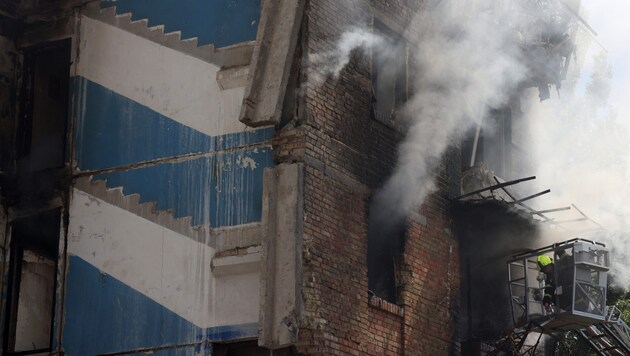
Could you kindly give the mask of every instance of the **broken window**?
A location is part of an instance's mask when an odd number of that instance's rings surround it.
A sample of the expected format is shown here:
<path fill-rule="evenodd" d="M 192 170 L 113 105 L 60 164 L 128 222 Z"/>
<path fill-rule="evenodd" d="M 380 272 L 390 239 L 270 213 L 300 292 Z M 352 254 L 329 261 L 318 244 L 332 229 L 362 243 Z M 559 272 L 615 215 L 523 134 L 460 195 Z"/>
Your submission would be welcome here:
<path fill-rule="evenodd" d="M 368 229 L 368 286 L 370 295 L 374 295 L 392 303 L 398 303 L 400 291 L 402 285 L 400 275 L 402 260 L 407 229 L 407 225 L 405 221 L 398 223 L 379 223 L 377 218 L 371 217 Z"/>
<path fill-rule="evenodd" d="M 15 353 L 26 354 L 50 351 L 52 346 L 53 317 L 54 313 L 58 243 L 61 216 L 59 208 L 52 211 L 14 221 L 11 226 L 10 267 L 8 289 L 7 315 L 5 329 L 5 353 Z"/>
<path fill-rule="evenodd" d="M 384 39 L 384 45 L 376 46 L 373 50 L 372 75 L 373 101 L 373 112 L 374 118 L 382 122 L 391 126 L 395 124 L 400 109 L 407 99 L 407 55 L 406 42 L 403 37 L 377 21 L 374 26 L 374 33 Z"/>
<path fill-rule="evenodd" d="M 66 128 L 69 86 L 70 53 L 70 39 L 49 43 L 24 50 L 24 81 L 21 96 L 21 113 L 18 125 L 18 142 L 17 153 L 22 169 L 31 172 L 54 168 L 60 168 L 64 166 L 66 145 Z"/>
<path fill-rule="evenodd" d="M 512 175 L 512 117 L 510 108 L 505 108 L 498 110 L 491 110 L 483 119 L 481 126 L 475 126 L 466 134 L 462 142 L 462 172 L 482 162 L 487 168 L 498 176 L 505 179 L 510 179 Z"/>

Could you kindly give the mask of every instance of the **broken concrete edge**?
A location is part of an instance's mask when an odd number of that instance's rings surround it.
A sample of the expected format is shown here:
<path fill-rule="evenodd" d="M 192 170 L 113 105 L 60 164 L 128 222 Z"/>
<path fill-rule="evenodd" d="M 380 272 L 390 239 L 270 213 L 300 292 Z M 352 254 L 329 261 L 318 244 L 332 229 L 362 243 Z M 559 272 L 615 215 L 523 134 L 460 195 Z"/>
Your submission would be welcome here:
<path fill-rule="evenodd" d="M 211 266 L 212 274 L 216 277 L 239 274 L 253 273 L 259 270 L 261 257 L 261 246 L 251 246 L 251 247 L 243 249 L 238 248 L 234 250 L 225 251 L 221 254 L 215 254 L 211 262 Z"/>
<path fill-rule="evenodd" d="M 301 282 L 303 219 L 303 195 L 304 165 L 300 163 L 288 164 L 284 163 L 265 171 L 265 178 L 270 184 L 266 185 L 264 194 L 270 198 L 268 231 L 263 238 L 262 244 L 259 331 L 258 345 L 270 349 L 277 349 L 292 345 L 297 342 L 300 321 L 303 309 L 301 291 Z"/>
<path fill-rule="evenodd" d="M 217 82 L 221 90 L 225 90 L 240 87 L 244 87 L 246 86 L 249 73 L 249 66 L 241 66 L 237 67 L 232 67 L 220 69 L 217 73 Z"/>
<path fill-rule="evenodd" d="M 247 83 L 239 120 L 248 126 L 257 127 L 276 124 L 280 121 L 281 111 L 298 38 L 304 7 L 305 0 L 262 0 L 261 16 Z"/>

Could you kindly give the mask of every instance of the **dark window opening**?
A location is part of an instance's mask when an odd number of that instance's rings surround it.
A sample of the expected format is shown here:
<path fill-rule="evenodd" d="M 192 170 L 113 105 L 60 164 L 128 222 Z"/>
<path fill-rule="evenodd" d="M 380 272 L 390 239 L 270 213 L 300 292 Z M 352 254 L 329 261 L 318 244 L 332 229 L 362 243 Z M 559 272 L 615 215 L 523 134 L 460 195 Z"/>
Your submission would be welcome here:
<path fill-rule="evenodd" d="M 27 354 L 51 351 L 55 297 L 57 260 L 61 217 L 60 208 L 48 212 L 14 221 L 11 226 L 10 266 L 8 290 L 7 314 L 5 329 L 5 353 Z"/>
<path fill-rule="evenodd" d="M 70 55 L 71 51 L 70 40 L 62 40 L 27 49 L 24 53 L 24 82 L 21 94 L 21 115 L 18 123 L 17 154 L 21 171 L 34 172 L 54 168 L 63 168 L 66 158 L 66 138 L 69 95 Z"/>
<path fill-rule="evenodd" d="M 370 295 L 374 295 L 392 303 L 398 303 L 402 285 L 401 276 L 401 268 L 407 229 L 407 225 L 404 220 L 397 223 L 380 223 L 378 218 L 371 217 L 368 229 L 368 287 Z"/>
<path fill-rule="evenodd" d="M 273 350 L 273 352 L 269 350 L 258 346 L 257 340 L 251 340 L 247 341 L 219 344 L 213 344 L 213 350 L 212 354 L 218 356 L 265 356 L 273 354 L 273 355 L 286 356 L 293 354 L 290 349 Z"/>
<path fill-rule="evenodd" d="M 462 141 L 462 157 L 461 162 L 463 171 L 481 162 L 498 176 L 505 179 L 509 179 L 513 176 L 512 157 L 512 117 L 510 108 L 493 110 L 484 117 L 481 127 L 473 127 L 467 132 Z"/>
<path fill-rule="evenodd" d="M 372 76 L 373 98 L 373 114 L 375 119 L 389 125 L 395 124 L 399 116 L 398 112 L 407 100 L 407 50 L 406 42 L 403 37 L 380 23 L 375 23 L 374 28 L 374 33 L 384 39 L 385 45 L 373 48 Z"/>

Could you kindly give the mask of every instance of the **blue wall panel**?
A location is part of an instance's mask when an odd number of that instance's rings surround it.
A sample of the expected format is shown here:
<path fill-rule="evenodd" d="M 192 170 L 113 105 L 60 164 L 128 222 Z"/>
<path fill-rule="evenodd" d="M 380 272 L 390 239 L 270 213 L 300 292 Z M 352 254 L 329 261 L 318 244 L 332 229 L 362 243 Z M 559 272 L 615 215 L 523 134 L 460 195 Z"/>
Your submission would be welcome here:
<path fill-rule="evenodd" d="M 76 157 L 79 170 L 100 170 L 152 160 L 188 154 L 228 149 L 270 141 L 274 132 L 273 127 L 212 137 L 204 134 L 156 112 L 124 96 L 118 94 L 98 84 L 78 76 L 75 85 L 78 89 L 76 101 L 79 105 L 77 109 L 78 114 L 76 136 Z"/>
<path fill-rule="evenodd" d="M 273 156 L 270 146 L 253 149 L 243 149 L 179 162 L 167 163 L 130 170 L 95 175 L 94 180 L 106 180 L 108 188 L 123 187 L 123 194 L 127 195 L 135 193 L 139 194 L 141 202 L 157 202 L 157 210 L 173 209 L 175 217 L 191 216 L 193 225 L 208 224 L 213 227 L 237 225 L 261 220 L 262 204 L 263 174 L 264 168 L 273 166 Z"/>
<path fill-rule="evenodd" d="M 165 25 L 165 33 L 177 31 L 182 31 L 182 39 L 197 37 L 199 45 L 212 44 L 216 47 L 223 47 L 246 41 L 255 40 L 260 16 L 260 0 L 101 0 L 101 8 L 116 6 L 116 14 L 132 13 L 132 20 L 148 19 L 148 26 Z"/>
<path fill-rule="evenodd" d="M 70 256 L 66 284 L 65 311 L 65 320 L 63 332 L 63 346 L 67 355 L 90 355 L 195 343 L 202 341 L 221 341 L 257 337 L 257 324 L 230 325 L 205 329 L 196 326 L 142 294 L 99 270 L 87 262 L 76 256 Z M 190 355 L 194 351 L 202 351 L 201 347 L 164 350 L 159 354 L 168 355 Z"/>
<path fill-rule="evenodd" d="M 146 351 L 127 354 L 133 356 L 145 356 L 149 355 L 154 356 L 208 356 L 212 355 L 212 347 L 211 343 L 206 345 L 185 346 L 174 348 L 170 348 L 159 350 L 152 350 L 149 352 Z"/>

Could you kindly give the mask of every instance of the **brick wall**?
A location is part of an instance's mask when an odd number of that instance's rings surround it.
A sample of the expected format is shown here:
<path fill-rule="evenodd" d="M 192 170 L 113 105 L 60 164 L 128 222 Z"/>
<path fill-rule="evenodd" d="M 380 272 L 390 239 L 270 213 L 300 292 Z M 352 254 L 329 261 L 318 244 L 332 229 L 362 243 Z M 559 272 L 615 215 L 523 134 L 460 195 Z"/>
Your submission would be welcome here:
<path fill-rule="evenodd" d="M 328 79 L 321 87 L 303 81 L 296 118 L 279 130 L 274 141 L 275 160 L 279 162 L 304 161 L 304 209 L 302 287 L 304 310 L 299 332 L 298 352 L 305 354 L 335 355 L 393 355 L 450 354 L 456 349 L 459 282 L 458 241 L 451 235 L 448 197 L 458 190 L 459 174 L 459 151 L 457 147 L 451 150 L 436 173 L 439 191 L 432 195 L 420 210 L 420 215 L 410 221 L 401 271 L 402 288 L 398 305 L 368 295 L 367 264 L 367 235 L 369 202 L 372 195 L 384 182 L 392 170 L 396 160 L 396 149 L 402 134 L 371 118 L 371 65 L 368 55 L 357 51 L 337 80 Z M 403 24 L 408 20 L 410 0 L 388 1 L 355 0 L 351 1 L 320 0 L 308 2 L 299 46 L 304 55 L 332 49 L 343 30 L 355 25 L 370 26 L 373 10 L 391 17 L 395 22 Z"/>

